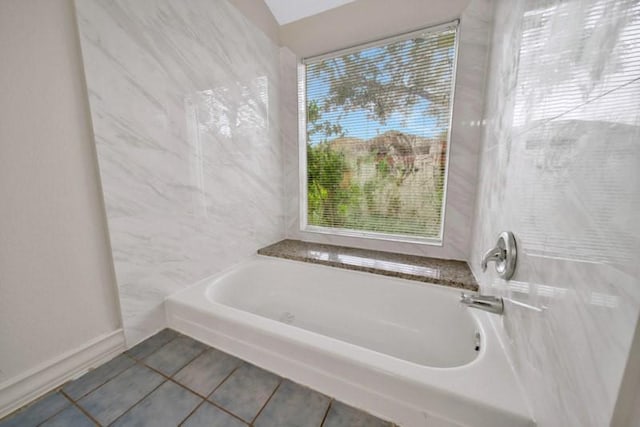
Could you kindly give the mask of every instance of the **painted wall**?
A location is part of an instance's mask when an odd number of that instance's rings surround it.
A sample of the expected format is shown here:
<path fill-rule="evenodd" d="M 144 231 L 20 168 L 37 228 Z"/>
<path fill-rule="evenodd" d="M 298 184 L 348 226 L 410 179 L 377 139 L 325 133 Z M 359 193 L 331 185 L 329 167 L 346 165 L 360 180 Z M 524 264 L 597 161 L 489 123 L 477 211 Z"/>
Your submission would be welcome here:
<path fill-rule="evenodd" d="M 280 27 L 280 42 L 300 57 L 307 57 L 329 52 L 418 29 L 447 22 L 460 17 L 469 4 L 470 0 L 428 1 L 420 0 L 393 0 L 393 4 L 386 0 L 358 0 L 351 3 L 284 25 Z"/>
<path fill-rule="evenodd" d="M 637 64 L 640 58 L 640 4 L 636 1 L 602 0 L 559 0 L 514 2 L 501 0 L 496 9 L 485 116 L 487 124 L 484 133 L 472 259 L 476 260 L 495 243 L 496 234 L 506 229 L 515 232 L 520 253 L 516 275 L 509 283 L 496 278 L 495 271 L 479 272 L 477 261 L 472 263 L 484 292 L 502 295 L 506 298 L 505 314 L 501 322 L 509 340 L 517 372 L 526 388 L 539 426 L 604 426 L 610 423 L 640 308 L 640 225 L 637 220 L 640 209 L 640 72 Z"/>
<path fill-rule="evenodd" d="M 0 405 L 17 396 L 5 396 L 8 387 L 47 367 L 51 361 L 84 346 L 88 342 L 119 329 L 120 323 L 115 283 L 85 91 L 82 64 L 71 0 L 9 0 L 0 2 L 0 161 Z"/>
<path fill-rule="evenodd" d="M 154 2 L 78 0 L 77 9 L 96 142 L 127 342 L 132 345 L 165 325 L 162 303 L 165 297 L 250 256 L 259 248 L 284 237 L 281 146 L 279 138 L 279 62 L 277 46 L 227 1 L 193 0 L 184 1 L 158 0 Z"/>
<path fill-rule="evenodd" d="M 288 237 L 302 240 L 429 256 L 441 258 L 467 260 L 469 256 L 481 135 L 481 123 L 484 100 L 485 70 L 488 58 L 493 2 L 489 0 L 472 0 L 459 16 L 439 15 L 430 16 L 434 21 L 439 22 L 454 18 L 460 18 L 458 60 L 453 111 L 447 193 L 443 245 L 437 246 L 338 236 L 300 231 L 299 210 L 300 206 L 298 116 L 297 76 L 296 71 L 297 58 L 293 51 L 285 47 L 281 53 L 282 95 L 282 126 L 285 162 L 286 225 Z M 407 21 L 405 27 L 394 26 L 397 35 L 413 28 L 414 21 Z M 347 5 L 335 10 L 343 10 Z M 332 46 L 337 49 L 345 46 Z"/>
<path fill-rule="evenodd" d="M 234 6 L 238 10 L 254 25 L 266 35 L 275 43 L 279 44 L 279 31 L 280 27 L 264 0 L 229 0 L 230 4 Z"/>

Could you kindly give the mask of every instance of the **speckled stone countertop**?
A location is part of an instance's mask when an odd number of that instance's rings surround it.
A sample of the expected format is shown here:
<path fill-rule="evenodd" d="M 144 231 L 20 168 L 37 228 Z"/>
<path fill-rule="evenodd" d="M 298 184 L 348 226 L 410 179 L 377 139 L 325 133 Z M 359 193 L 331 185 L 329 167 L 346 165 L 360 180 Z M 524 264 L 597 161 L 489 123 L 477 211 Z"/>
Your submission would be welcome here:
<path fill-rule="evenodd" d="M 336 267 L 431 283 L 478 292 L 479 287 L 466 262 L 370 250 L 292 240 L 284 240 L 274 244 L 258 250 L 258 254 L 262 255 L 326 265 Z"/>

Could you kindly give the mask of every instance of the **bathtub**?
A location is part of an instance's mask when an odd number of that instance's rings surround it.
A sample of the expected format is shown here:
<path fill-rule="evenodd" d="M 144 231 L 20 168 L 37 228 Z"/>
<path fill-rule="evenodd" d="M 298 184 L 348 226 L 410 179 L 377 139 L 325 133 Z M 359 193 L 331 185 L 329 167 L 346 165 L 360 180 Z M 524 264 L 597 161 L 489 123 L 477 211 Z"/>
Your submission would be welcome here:
<path fill-rule="evenodd" d="M 245 262 L 169 297 L 165 302 L 168 326 L 178 331 L 340 400 L 403 426 L 534 426 L 521 390 L 488 314 L 459 305 L 459 291 L 451 288 L 324 266 L 257 255 Z"/>

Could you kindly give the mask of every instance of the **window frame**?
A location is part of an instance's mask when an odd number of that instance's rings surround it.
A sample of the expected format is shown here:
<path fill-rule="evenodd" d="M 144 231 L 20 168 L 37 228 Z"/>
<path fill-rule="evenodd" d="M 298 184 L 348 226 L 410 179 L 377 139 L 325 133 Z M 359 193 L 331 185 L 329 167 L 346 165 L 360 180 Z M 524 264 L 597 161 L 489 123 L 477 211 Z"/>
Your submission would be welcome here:
<path fill-rule="evenodd" d="M 299 163 L 298 167 L 299 175 L 299 230 L 303 232 L 386 241 L 405 242 L 433 246 L 444 246 L 446 211 L 448 191 L 448 179 L 450 167 L 451 147 L 453 128 L 453 112 L 455 101 L 455 89 L 457 81 L 457 70 L 459 50 L 460 30 L 460 19 L 447 22 L 396 35 L 301 59 L 298 63 L 297 70 L 298 94 L 298 131 Z M 306 68 L 308 64 L 370 48 L 383 46 L 396 42 L 407 40 L 426 32 L 432 32 L 451 27 L 455 28 L 454 52 L 448 120 L 448 127 L 446 159 L 444 175 L 440 230 L 438 237 L 422 237 L 406 235 L 312 225 L 308 224 L 308 188 L 307 163 L 306 78 Z"/>

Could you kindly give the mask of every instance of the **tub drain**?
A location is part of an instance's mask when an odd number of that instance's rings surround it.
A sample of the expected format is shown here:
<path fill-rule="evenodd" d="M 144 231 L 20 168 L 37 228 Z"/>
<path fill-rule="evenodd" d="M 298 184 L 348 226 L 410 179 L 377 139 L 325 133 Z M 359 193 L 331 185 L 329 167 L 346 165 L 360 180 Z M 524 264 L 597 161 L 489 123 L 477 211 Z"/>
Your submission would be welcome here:
<path fill-rule="evenodd" d="M 295 319 L 295 317 L 292 313 L 288 312 L 284 312 L 279 318 L 279 322 L 280 321 L 287 324 L 292 324 Z"/>

